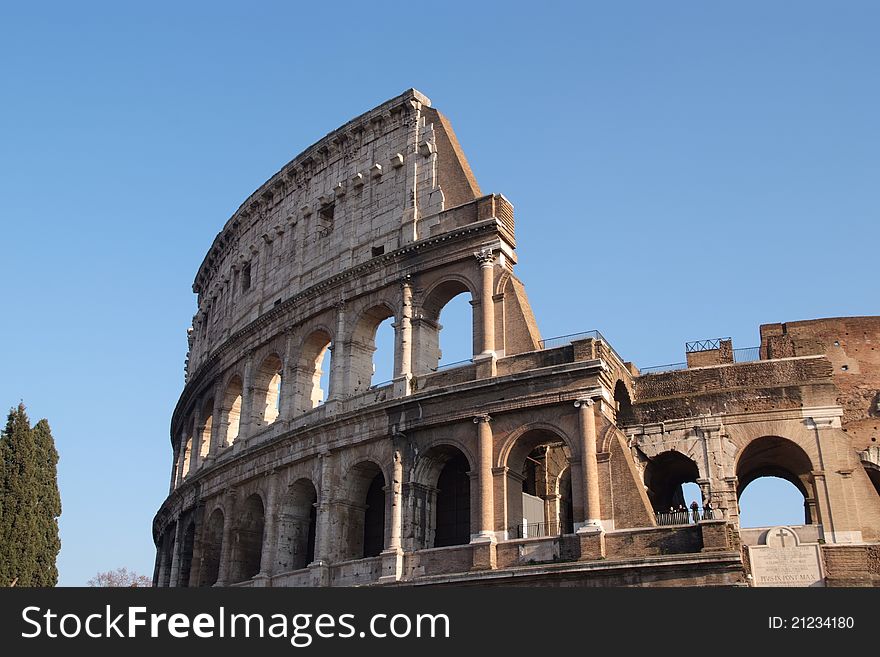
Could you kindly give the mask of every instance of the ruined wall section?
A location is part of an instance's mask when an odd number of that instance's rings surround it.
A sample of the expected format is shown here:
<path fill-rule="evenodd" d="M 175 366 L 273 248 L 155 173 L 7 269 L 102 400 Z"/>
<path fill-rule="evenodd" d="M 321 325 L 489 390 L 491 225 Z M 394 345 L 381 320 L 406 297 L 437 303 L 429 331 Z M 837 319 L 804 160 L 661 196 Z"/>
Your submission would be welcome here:
<path fill-rule="evenodd" d="M 648 423 L 723 413 L 759 412 L 777 409 L 795 409 L 807 407 L 836 405 L 836 393 L 832 381 L 831 363 L 823 357 L 801 357 L 767 361 L 761 361 L 644 375 L 634 379 L 635 400 L 632 406 L 637 423 Z"/>
<path fill-rule="evenodd" d="M 220 232 L 199 269 L 192 289 L 198 294 L 198 308 L 190 335 L 189 373 L 206 360 L 212 348 L 294 294 L 353 267 L 425 237 L 457 227 L 439 225 L 442 210 L 474 200 L 480 191 L 448 122 L 430 106 L 429 99 L 412 89 L 333 131 L 291 161 L 245 201 Z M 441 183 L 449 186 L 448 200 Z"/>
<path fill-rule="evenodd" d="M 819 354 L 825 355 L 832 365 L 832 379 L 839 391 L 837 401 L 844 411 L 842 422 L 844 430 L 851 436 L 854 448 L 859 452 L 880 442 L 880 317 L 848 317 L 770 324 L 760 326 L 762 359 Z"/>

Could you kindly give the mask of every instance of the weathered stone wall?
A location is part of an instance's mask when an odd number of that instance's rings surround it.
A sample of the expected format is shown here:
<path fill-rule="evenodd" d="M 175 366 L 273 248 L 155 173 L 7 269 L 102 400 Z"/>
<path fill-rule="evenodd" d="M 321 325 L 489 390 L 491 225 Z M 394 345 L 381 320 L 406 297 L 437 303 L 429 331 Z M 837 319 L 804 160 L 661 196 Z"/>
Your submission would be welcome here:
<path fill-rule="evenodd" d="M 880 317 L 848 317 L 769 324 L 760 326 L 762 359 L 823 354 L 830 361 L 832 379 L 838 391 L 837 400 L 844 412 L 842 420 L 844 429 L 852 436 L 854 448 L 859 452 L 880 441 L 880 352 Z"/>

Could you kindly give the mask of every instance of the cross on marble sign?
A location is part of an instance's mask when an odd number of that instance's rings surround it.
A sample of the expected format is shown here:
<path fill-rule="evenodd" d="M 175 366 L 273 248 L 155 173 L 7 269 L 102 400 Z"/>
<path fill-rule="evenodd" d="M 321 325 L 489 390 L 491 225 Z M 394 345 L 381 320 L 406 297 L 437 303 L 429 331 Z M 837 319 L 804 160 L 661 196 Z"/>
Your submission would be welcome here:
<path fill-rule="evenodd" d="M 784 529 L 780 529 L 777 533 L 776 535 L 780 540 L 782 548 L 783 547 L 785 547 L 785 538 L 787 537 L 787 533 Z"/>

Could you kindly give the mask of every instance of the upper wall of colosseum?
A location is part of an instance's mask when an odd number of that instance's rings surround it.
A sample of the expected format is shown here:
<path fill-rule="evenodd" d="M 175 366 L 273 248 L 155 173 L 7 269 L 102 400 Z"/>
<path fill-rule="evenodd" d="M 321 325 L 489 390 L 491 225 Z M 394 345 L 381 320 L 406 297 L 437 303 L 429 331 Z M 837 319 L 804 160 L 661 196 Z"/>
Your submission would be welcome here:
<path fill-rule="evenodd" d="M 230 218 L 215 239 L 197 273 L 193 287 L 198 296 L 198 311 L 193 320 L 191 342 L 204 341 L 220 322 L 223 332 L 235 332 L 281 300 L 350 268 L 418 240 L 459 226 L 464 221 L 480 221 L 475 212 L 471 218 L 441 212 L 477 199 L 481 192 L 448 121 L 417 90 L 411 89 L 343 125 L 302 152 L 253 193 Z"/>

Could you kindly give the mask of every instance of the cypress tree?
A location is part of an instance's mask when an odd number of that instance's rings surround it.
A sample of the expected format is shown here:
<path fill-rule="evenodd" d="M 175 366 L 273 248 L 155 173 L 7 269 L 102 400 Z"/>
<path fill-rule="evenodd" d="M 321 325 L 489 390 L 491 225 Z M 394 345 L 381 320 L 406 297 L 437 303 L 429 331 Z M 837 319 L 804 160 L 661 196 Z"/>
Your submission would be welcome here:
<path fill-rule="evenodd" d="M 59 528 L 57 519 L 61 514 L 61 502 L 57 479 L 57 471 L 58 455 L 47 419 L 41 419 L 32 430 L 34 441 L 37 471 L 36 484 L 38 496 L 36 510 L 36 531 L 35 542 L 37 570 L 34 575 L 33 586 L 56 586 L 58 577 L 56 561 L 60 548 Z"/>
<path fill-rule="evenodd" d="M 9 412 L 5 430 L 0 435 L 0 586 L 54 586 L 57 581 L 57 569 L 55 563 L 60 546 L 58 535 L 57 518 L 61 511 L 56 472 L 58 458 L 48 423 L 43 419 L 32 429 L 24 405 L 20 405 Z"/>

